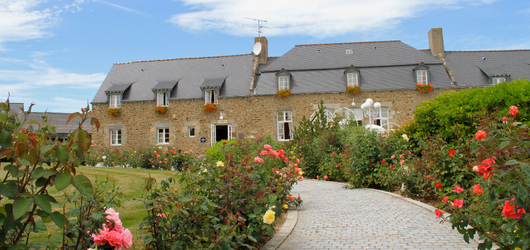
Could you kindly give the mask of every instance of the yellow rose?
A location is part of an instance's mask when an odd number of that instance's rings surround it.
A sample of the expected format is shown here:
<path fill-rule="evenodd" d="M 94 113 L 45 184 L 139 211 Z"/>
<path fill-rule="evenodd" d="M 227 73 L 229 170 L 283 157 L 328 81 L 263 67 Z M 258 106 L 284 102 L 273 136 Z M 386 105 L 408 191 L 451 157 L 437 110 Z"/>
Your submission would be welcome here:
<path fill-rule="evenodd" d="M 221 161 L 219 161 L 215 164 L 219 167 L 223 167 L 224 165 L 225 164 Z"/>
<path fill-rule="evenodd" d="M 301 171 L 300 170 L 299 175 L 303 175 L 304 173 L 305 172 Z"/>
<path fill-rule="evenodd" d="M 269 224 L 269 225 L 273 223 L 275 219 L 275 212 L 269 209 L 264 215 L 263 217 L 263 221 L 265 224 Z"/>
<path fill-rule="evenodd" d="M 276 208 L 276 206 L 272 206 L 268 209 L 271 210 Z"/>
<path fill-rule="evenodd" d="M 520 247 L 516 247 L 515 250 L 521 250 L 521 248 Z"/>
<path fill-rule="evenodd" d="M 283 207 L 283 209 L 288 209 L 288 205 L 286 204 L 284 204 Z"/>

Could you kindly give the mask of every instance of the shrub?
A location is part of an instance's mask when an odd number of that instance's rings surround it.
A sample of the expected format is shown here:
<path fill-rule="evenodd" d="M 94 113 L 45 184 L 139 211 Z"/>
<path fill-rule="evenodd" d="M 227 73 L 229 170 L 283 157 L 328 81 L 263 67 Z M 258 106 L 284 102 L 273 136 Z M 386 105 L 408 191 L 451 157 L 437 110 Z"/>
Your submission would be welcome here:
<path fill-rule="evenodd" d="M 451 92 L 439 95 L 431 101 L 423 102 L 416 108 L 414 120 L 415 125 L 411 126 L 411 134 L 424 138 L 438 134 L 449 142 L 458 138 L 453 131 L 457 126 L 464 131 L 464 135 L 472 135 L 476 129 L 477 122 L 475 115 L 481 116 L 484 108 L 489 114 L 498 109 L 502 114 L 507 114 L 508 108 L 514 105 L 519 108 L 520 114 L 516 119 L 523 122 L 528 125 L 530 118 L 530 81 L 523 79 L 510 82 L 506 82 L 489 87 L 464 89 L 459 92 Z"/>
<path fill-rule="evenodd" d="M 238 141 L 234 140 L 229 140 L 231 141 L 226 140 L 222 140 L 217 142 L 211 147 L 206 151 L 205 156 L 207 160 L 212 162 L 223 161 L 225 160 L 224 155 L 222 149 L 228 147 L 232 147 L 230 146 Z"/>

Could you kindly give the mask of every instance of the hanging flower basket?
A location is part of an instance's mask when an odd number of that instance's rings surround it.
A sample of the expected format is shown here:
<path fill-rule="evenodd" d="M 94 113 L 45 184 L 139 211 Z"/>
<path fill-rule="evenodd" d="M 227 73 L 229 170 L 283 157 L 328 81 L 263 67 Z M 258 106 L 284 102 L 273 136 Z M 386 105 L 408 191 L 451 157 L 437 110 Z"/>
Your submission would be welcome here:
<path fill-rule="evenodd" d="M 154 110 L 156 114 L 162 114 L 167 113 L 168 107 L 166 106 L 156 106 Z"/>
<path fill-rule="evenodd" d="M 114 108 L 108 108 L 106 109 L 109 115 L 112 116 L 118 116 L 121 112 L 121 108 L 117 108 L 113 107 Z"/>
<path fill-rule="evenodd" d="M 279 97 L 286 97 L 290 96 L 291 90 L 289 89 L 284 89 L 282 90 L 277 90 L 276 92 L 276 96 Z"/>
<path fill-rule="evenodd" d="M 217 106 L 217 104 L 213 103 L 207 103 L 203 105 L 203 107 L 204 111 L 208 112 L 212 112 L 216 110 Z"/>
<path fill-rule="evenodd" d="M 348 93 L 352 95 L 356 95 L 361 93 L 361 87 L 357 85 L 358 86 L 351 86 L 347 87 L 346 92 L 347 93 Z"/>
<path fill-rule="evenodd" d="M 423 94 L 431 92 L 434 90 L 434 86 L 430 83 L 425 84 L 417 83 L 416 85 L 416 89 L 419 90 L 420 94 Z"/>

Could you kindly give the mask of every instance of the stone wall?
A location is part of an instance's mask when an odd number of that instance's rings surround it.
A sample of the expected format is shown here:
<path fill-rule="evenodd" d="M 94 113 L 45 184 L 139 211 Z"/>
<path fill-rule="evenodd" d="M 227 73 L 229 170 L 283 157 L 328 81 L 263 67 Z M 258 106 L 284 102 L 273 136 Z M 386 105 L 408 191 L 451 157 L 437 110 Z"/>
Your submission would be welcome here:
<path fill-rule="evenodd" d="M 389 121 L 400 125 L 412 118 L 415 107 L 424 101 L 429 100 L 442 93 L 453 91 L 453 89 L 439 89 L 427 94 L 420 94 L 415 90 L 373 91 L 366 91 L 361 94 L 353 96 L 343 93 L 298 94 L 283 98 L 272 96 L 261 96 L 226 98 L 220 98 L 217 110 L 213 112 L 205 112 L 202 108 L 204 101 L 199 99 L 191 100 L 170 100 L 168 112 L 164 114 L 156 114 L 154 110 L 156 103 L 152 101 L 134 102 L 122 102 L 121 113 L 118 117 L 110 117 L 106 111 L 108 104 L 93 104 L 94 116 L 100 120 L 101 126 L 99 133 L 94 127 L 92 133 L 93 143 L 99 149 L 131 150 L 140 148 L 151 147 L 157 144 L 157 129 L 168 127 L 170 132 L 170 142 L 161 146 L 177 149 L 186 150 L 191 149 L 198 153 L 204 153 L 211 145 L 211 125 L 232 125 L 232 139 L 253 140 L 271 133 L 273 138 L 277 138 L 276 116 L 278 111 L 287 110 L 292 111 L 294 127 L 298 125 L 304 115 L 309 118 L 316 109 L 322 99 L 326 107 L 337 109 L 341 107 L 350 107 L 353 98 L 355 98 L 355 107 L 359 107 L 368 98 L 381 103 L 383 107 L 389 107 Z M 110 140 L 109 129 L 121 129 L 122 135 L 122 146 L 110 146 Z M 195 127 L 195 137 L 189 137 L 187 129 L 191 126 Z M 206 138 L 206 142 L 201 143 L 201 137 Z M 221 112 L 224 119 L 219 120 Z"/>

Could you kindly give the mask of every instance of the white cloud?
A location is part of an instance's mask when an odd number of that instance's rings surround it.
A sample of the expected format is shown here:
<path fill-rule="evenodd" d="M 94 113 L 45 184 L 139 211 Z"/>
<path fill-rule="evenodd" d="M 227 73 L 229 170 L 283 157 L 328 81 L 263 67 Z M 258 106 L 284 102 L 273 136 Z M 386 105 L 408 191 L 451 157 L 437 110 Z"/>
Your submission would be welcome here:
<path fill-rule="evenodd" d="M 419 0 L 329 0 L 325 1 L 319 0 L 270 0 L 265 2 L 256 0 L 182 0 L 183 4 L 195 11 L 172 16 L 169 21 L 183 28 L 191 30 L 218 30 L 232 35 L 249 36 L 257 35 L 257 24 L 245 17 L 268 20 L 264 34 L 268 36 L 283 35 L 308 35 L 316 37 L 329 37 L 352 32 L 361 32 L 376 29 L 389 29 L 396 26 L 401 20 L 421 15 L 424 11 L 441 7 L 452 8 L 468 4 L 487 4 L 496 0 L 433 0 L 429 1 Z"/>

